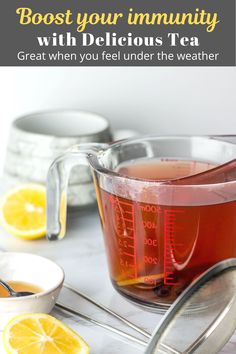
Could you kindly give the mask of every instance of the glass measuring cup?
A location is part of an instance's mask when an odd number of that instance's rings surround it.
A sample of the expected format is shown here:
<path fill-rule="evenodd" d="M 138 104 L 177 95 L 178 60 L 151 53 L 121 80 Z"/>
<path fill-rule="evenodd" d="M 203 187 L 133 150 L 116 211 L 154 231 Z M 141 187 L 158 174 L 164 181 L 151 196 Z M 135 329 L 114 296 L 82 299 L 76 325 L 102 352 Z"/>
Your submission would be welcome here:
<path fill-rule="evenodd" d="M 224 259 L 236 257 L 236 171 L 235 167 L 236 145 L 208 137 L 148 137 L 118 142 L 111 144 L 88 144 L 76 146 L 55 161 L 48 173 L 47 210 L 47 222 L 48 238 L 54 240 L 62 238 L 65 234 L 66 212 L 66 193 L 69 175 L 72 168 L 79 164 L 90 164 L 94 179 L 99 211 L 112 283 L 119 293 L 138 304 L 161 311 L 166 310 L 181 292 L 200 274 L 214 264 Z"/>

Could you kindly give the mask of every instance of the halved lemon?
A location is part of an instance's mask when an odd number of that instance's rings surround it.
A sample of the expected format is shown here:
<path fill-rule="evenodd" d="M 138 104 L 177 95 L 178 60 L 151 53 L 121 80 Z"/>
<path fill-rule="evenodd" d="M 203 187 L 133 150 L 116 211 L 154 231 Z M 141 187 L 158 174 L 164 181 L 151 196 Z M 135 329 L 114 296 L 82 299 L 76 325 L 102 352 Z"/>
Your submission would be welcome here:
<path fill-rule="evenodd" d="M 3 343 L 5 349 L 8 354 L 38 354 L 36 353 L 45 354 L 90 354 L 90 349 L 88 345 L 80 336 L 60 321 L 50 315 L 42 314 L 25 314 L 23 315 L 19 315 L 13 318 L 6 326 L 3 333 Z"/>
<path fill-rule="evenodd" d="M 43 185 L 37 184 L 24 184 L 26 185 L 21 185 L 5 194 L 1 199 L 0 208 L 0 223 L 8 232 L 16 236 L 26 239 L 35 239 L 44 236 L 46 233 L 46 189 Z"/>

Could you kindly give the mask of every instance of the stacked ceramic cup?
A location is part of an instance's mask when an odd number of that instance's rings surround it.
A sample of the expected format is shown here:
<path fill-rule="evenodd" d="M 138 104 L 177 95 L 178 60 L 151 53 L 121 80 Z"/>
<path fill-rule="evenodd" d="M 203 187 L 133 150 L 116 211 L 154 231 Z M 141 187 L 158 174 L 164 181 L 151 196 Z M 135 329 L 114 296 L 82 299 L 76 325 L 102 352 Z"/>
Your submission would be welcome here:
<path fill-rule="evenodd" d="M 13 185 L 19 183 L 32 182 L 45 184 L 48 169 L 55 158 L 63 153 L 75 144 L 91 142 L 112 142 L 112 136 L 109 123 L 105 118 L 93 113 L 77 111 L 53 111 L 32 114 L 18 119 L 14 121 L 11 128 L 5 164 L 4 175 L 8 185 Z M 95 203 L 95 196 L 92 177 L 88 166 L 79 166 L 72 171 L 69 183 L 68 198 L 68 205 L 72 207 L 86 206 Z"/>

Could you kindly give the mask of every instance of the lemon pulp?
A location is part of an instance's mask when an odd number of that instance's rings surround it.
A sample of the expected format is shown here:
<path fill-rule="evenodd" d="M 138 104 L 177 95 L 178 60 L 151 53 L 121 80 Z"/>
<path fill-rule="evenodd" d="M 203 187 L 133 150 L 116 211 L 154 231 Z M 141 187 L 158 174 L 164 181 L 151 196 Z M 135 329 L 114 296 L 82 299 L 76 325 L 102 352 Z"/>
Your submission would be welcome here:
<path fill-rule="evenodd" d="M 16 236 L 27 239 L 32 239 L 41 237 L 46 234 L 46 190 L 44 186 L 37 184 L 25 184 L 27 185 L 22 185 L 10 191 L 3 196 L 0 207 L 0 221 L 2 226 L 10 233 Z"/>
<path fill-rule="evenodd" d="M 17 316 L 10 321 L 6 326 L 3 333 L 3 341 L 5 349 L 8 354 L 34 354 L 38 353 L 43 354 L 90 354 L 90 349 L 88 345 L 81 337 L 60 321 L 50 315 L 42 314 L 27 314 Z"/>

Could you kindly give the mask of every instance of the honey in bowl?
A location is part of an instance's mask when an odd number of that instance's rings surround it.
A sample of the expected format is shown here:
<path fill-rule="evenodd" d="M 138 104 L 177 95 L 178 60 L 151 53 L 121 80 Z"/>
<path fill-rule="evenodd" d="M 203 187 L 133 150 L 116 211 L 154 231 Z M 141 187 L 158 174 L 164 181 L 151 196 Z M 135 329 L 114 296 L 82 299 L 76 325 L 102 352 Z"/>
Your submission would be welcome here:
<path fill-rule="evenodd" d="M 44 290 L 37 286 L 36 285 L 25 282 L 17 281 L 6 281 L 6 282 L 14 291 L 18 292 L 25 291 L 35 293 L 39 293 L 43 291 Z M 0 286 L 0 297 L 10 297 L 10 295 L 6 289 L 1 285 Z"/>

